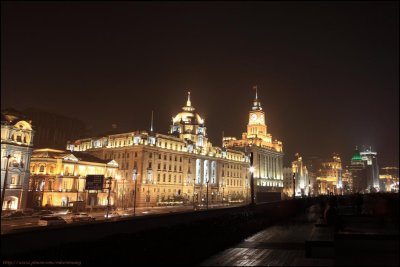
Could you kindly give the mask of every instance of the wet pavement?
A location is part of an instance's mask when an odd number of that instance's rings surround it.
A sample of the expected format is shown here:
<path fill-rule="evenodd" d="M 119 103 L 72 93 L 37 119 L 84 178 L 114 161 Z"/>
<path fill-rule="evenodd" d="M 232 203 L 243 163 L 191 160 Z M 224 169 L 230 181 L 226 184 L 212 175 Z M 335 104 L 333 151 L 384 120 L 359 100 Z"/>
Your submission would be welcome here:
<path fill-rule="evenodd" d="M 329 245 L 314 245 L 315 253 L 311 256 L 306 254 L 306 241 L 313 239 L 318 231 L 329 231 L 329 229 L 315 225 L 322 214 L 318 205 L 310 207 L 307 213 L 298 216 L 284 223 L 274 225 L 267 228 L 216 254 L 202 262 L 200 266 L 337 266 L 345 266 L 349 265 L 356 266 L 364 265 L 377 266 L 399 266 L 399 236 L 398 221 L 390 218 L 379 218 L 366 214 L 355 214 L 349 203 L 343 203 L 338 209 L 344 227 L 333 235 Z M 355 244 L 349 246 L 344 244 Z"/>

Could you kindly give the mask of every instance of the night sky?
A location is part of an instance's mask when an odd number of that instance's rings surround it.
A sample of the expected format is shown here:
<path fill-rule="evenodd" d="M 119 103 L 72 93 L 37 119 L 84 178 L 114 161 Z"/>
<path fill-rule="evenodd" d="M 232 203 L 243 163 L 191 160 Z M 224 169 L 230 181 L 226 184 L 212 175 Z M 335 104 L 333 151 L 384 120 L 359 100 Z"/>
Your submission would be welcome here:
<path fill-rule="evenodd" d="M 114 122 L 121 132 L 130 130 L 149 129 L 152 109 L 154 112 L 154 127 L 156 132 L 167 133 L 172 117 L 185 105 L 188 89 L 192 94 L 192 104 L 205 119 L 208 135 L 214 145 L 221 146 L 222 131 L 228 136 L 240 137 L 245 130 L 254 94 L 252 86 L 257 84 L 269 131 L 274 138 L 283 141 L 286 166 L 297 151 L 305 157 L 314 155 L 329 159 L 333 151 L 339 153 L 345 165 L 349 164 L 355 146 L 371 146 L 378 154 L 379 167 L 399 164 L 399 30 L 398 1 L 382 2 L 162 2 L 72 2 L 1 2 L 1 109 L 11 107 L 20 110 L 33 107 L 80 119 L 90 126 L 94 135 L 110 130 Z"/>

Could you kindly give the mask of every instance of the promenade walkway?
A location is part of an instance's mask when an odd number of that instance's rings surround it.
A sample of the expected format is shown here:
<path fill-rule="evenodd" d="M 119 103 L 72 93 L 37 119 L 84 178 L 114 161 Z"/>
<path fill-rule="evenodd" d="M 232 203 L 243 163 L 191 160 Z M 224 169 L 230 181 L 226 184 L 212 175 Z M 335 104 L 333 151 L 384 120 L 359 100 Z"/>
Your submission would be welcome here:
<path fill-rule="evenodd" d="M 201 265 L 204 266 L 311 266 L 334 266 L 334 259 L 318 258 L 305 258 L 305 241 L 311 233 L 312 229 L 314 225 L 314 221 L 309 221 L 306 215 L 302 215 L 283 224 L 275 225 L 269 227 L 245 239 L 234 246 L 223 251 L 204 261 Z"/>
<path fill-rule="evenodd" d="M 306 255 L 306 241 L 314 238 L 310 236 L 316 237 L 315 232 L 326 231 L 316 224 L 322 214 L 320 206 L 315 205 L 308 209 L 307 213 L 298 216 L 284 223 L 273 225 L 245 239 L 233 246 L 222 251 L 203 261 L 200 266 L 399 266 L 399 236 L 398 221 L 392 218 L 375 216 L 368 214 L 358 214 L 348 201 L 342 201 L 338 207 L 338 213 L 343 224 L 343 228 L 335 232 L 332 230 L 331 239 L 328 245 L 323 245 L 319 248 L 317 243 L 312 255 Z"/>

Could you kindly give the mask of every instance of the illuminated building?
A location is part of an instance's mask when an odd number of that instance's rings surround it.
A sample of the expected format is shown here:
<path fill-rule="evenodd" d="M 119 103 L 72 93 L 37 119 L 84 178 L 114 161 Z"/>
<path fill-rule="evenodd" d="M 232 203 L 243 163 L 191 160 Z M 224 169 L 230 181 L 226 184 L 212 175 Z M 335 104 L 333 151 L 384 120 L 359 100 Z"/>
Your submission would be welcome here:
<path fill-rule="evenodd" d="M 249 118 L 247 126 L 247 132 L 242 133 L 242 139 L 238 140 L 234 137 L 224 137 L 223 140 L 224 147 L 233 149 L 247 153 L 253 152 L 254 180 L 256 201 L 261 201 L 263 193 L 270 192 L 282 192 L 283 188 L 283 161 L 282 142 L 277 140 L 273 141 L 272 136 L 267 130 L 267 126 L 265 122 L 265 113 L 262 108 L 260 100 L 258 98 L 257 89 L 255 86 L 256 92 L 252 107 L 249 113 Z"/>
<path fill-rule="evenodd" d="M 352 174 L 348 169 L 343 169 L 342 174 L 343 193 L 344 194 L 351 194 L 353 191 L 353 183 Z"/>
<path fill-rule="evenodd" d="M 342 169 L 341 160 L 338 154 L 333 154 L 332 160 L 326 161 L 321 162 L 321 168 L 318 170 L 317 177 L 318 188 L 319 194 L 342 194 Z"/>
<path fill-rule="evenodd" d="M 34 132 L 30 121 L 24 120 L 22 115 L 11 112 L 7 112 L 3 111 L 1 117 L 1 189 L 3 190 L 4 179 L 6 178 L 5 194 L 2 209 L 12 210 L 23 209 L 26 207 L 29 180 L 29 167 L 32 150 Z M 8 171 L 7 178 L 6 175 L 6 171 Z M 8 159 L 6 158 L 12 156 Z"/>
<path fill-rule="evenodd" d="M 363 160 L 357 147 L 356 148 L 354 154 L 352 157 L 350 166 L 348 166 L 348 170 L 350 171 L 352 180 L 353 188 L 352 192 L 357 193 L 365 193 L 368 187 L 366 172 L 365 163 Z"/>
<path fill-rule="evenodd" d="M 366 163 L 366 165 L 367 182 L 368 189 L 371 193 L 371 190 L 375 191 L 379 191 L 379 169 L 377 161 L 377 152 L 373 152 L 370 146 L 369 150 L 368 148 L 363 151 L 359 152 L 362 158 Z"/>
<path fill-rule="evenodd" d="M 282 197 L 285 199 L 293 198 L 293 171 L 292 167 L 284 167 L 283 170 L 283 184 Z"/>
<path fill-rule="evenodd" d="M 398 193 L 399 191 L 399 168 L 395 167 L 385 167 L 381 168 L 381 174 L 379 175 L 381 191 L 386 192 L 393 192 Z"/>
<path fill-rule="evenodd" d="M 296 155 L 297 159 L 296 160 L 292 162 L 292 172 L 295 173 L 295 195 L 298 196 L 309 196 L 313 190 L 312 184 L 311 182 L 311 178 L 309 175 L 307 168 L 303 163 L 302 158 L 297 152 Z"/>
<path fill-rule="evenodd" d="M 107 206 L 107 200 L 108 192 L 105 179 L 104 181 L 103 191 L 85 190 L 86 178 L 87 175 L 103 175 L 106 177 L 114 177 L 118 176 L 118 164 L 113 160 L 102 160 L 91 155 L 79 152 L 69 152 L 60 150 L 48 149 L 35 149 L 32 154 L 30 168 L 31 174 L 30 181 L 29 196 L 31 207 L 35 208 L 42 207 L 70 207 L 75 201 L 84 201 L 85 206 Z M 110 205 L 114 204 L 115 179 L 111 186 L 110 201 Z"/>
<path fill-rule="evenodd" d="M 137 131 L 76 140 L 67 144 L 67 149 L 73 151 L 84 151 L 103 159 L 113 159 L 118 163 L 121 176 L 120 181 L 125 187 L 126 194 L 124 207 L 132 207 L 135 203 L 139 206 L 167 205 L 192 203 L 201 204 L 217 204 L 223 202 L 241 202 L 250 200 L 249 175 L 249 158 L 242 152 L 230 149 L 215 147 L 208 141 L 204 119 L 197 113 L 191 103 L 189 92 L 187 101 L 181 112 L 172 118 L 172 123 L 168 134 L 153 133 L 153 123 L 149 131 Z"/>

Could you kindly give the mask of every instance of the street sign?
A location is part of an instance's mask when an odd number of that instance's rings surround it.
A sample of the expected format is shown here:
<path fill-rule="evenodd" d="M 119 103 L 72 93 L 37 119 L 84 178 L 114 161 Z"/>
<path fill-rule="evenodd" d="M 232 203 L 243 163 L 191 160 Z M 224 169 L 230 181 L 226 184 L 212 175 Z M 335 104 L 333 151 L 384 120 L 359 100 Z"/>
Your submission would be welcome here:
<path fill-rule="evenodd" d="M 103 190 L 104 176 L 105 175 L 87 175 L 86 177 L 86 181 L 85 190 Z"/>

